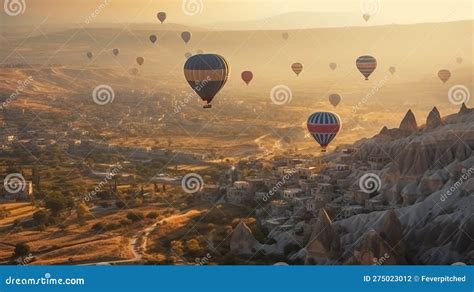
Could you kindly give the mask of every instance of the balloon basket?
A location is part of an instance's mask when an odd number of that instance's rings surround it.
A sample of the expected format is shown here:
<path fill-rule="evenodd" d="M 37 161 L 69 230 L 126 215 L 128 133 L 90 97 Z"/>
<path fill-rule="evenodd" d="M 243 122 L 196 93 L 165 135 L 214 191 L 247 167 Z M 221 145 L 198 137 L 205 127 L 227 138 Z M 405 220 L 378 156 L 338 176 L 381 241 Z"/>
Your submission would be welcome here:
<path fill-rule="evenodd" d="M 212 105 L 211 104 L 207 104 L 202 107 L 206 109 L 208 108 L 212 108 Z"/>

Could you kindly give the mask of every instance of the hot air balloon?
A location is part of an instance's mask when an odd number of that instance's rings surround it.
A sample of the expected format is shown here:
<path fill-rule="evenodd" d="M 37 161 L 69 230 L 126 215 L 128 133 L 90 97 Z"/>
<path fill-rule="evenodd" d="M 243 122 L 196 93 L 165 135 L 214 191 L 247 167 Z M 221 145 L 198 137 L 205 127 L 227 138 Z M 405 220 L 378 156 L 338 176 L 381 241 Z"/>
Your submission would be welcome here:
<path fill-rule="evenodd" d="M 389 69 L 389 71 L 392 75 L 396 72 L 396 68 L 393 66 L 392 65 Z"/>
<path fill-rule="evenodd" d="M 155 44 L 157 40 L 157 36 L 155 35 L 150 35 L 149 40 L 154 44 Z"/>
<path fill-rule="evenodd" d="M 244 82 L 248 85 L 253 78 L 253 73 L 250 71 L 244 71 L 241 73 L 241 77 Z"/>
<path fill-rule="evenodd" d="M 370 19 L 370 15 L 368 14 L 364 14 L 363 17 L 366 22 Z"/>
<path fill-rule="evenodd" d="M 365 80 L 368 80 L 368 78 L 373 72 L 376 68 L 377 66 L 377 62 L 375 58 L 371 56 L 365 55 L 367 56 L 361 56 L 357 59 L 356 64 L 357 67 L 360 72 L 365 76 Z"/>
<path fill-rule="evenodd" d="M 457 57 L 456 60 L 457 63 L 460 64 L 463 62 L 463 58 L 461 57 Z"/>
<path fill-rule="evenodd" d="M 119 49 L 115 48 L 117 49 L 113 49 L 112 52 L 114 56 L 118 56 L 119 53 Z"/>
<path fill-rule="evenodd" d="M 144 58 L 142 57 L 138 57 L 137 56 L 136 61 L 140 66 L 143 65 L 144 61 Z"/>
<path fill-rule="evenodd" d="M 94 58 L 93 57 L 93 53 L 91 52 L 87 52 L 86 56 L 90 59 Z"/>
<path fill-rule="evenodd" d="M 208 102 L 203 108 L 211 108 L 211 102 L 215 96 L 222 88 L 226 83 L 229 73 L 229 66 L 226 60 L 222 56 L 215 54 L 199 54 L 191 57 L 187 60 L 184 66 L 184 74 L 187 81 L 194 91 L 200 96 L 203 101 Z"/>
<path fill-rule="evenodd" d="M 338 133 L 341 127 L 341 123 L 340 119 L 337 114 L 330 112 L 315 112 L 308 118 L 307 125 L 308 130 L 315 140 L 319 143 L 322 148 L 322 152 L 326 152 L 326 148 L 330 143 L 334 139 Z"/>
<path fill-rule="evenodd" d="M 303 65 L 300 63 L 293 63 L 291 67 L 294 72 L 298 77 L 300 73 L 301 73 L 303 69 Z"/>
<path fill-rule="evenodd" d="M 133 75 L 138 75 L 139 71 L 138 68 L 133 68 L 132 67 L 131 72 Z"/>
<path fill-rule="evenodd" d="M 157 17 L 158 19 L 162 24 L 166 19 L 166 13 L 164 12 L 161 12 L 157 13 Z"/>
<path fill-rule="evenodd" d="M 449 70 L 443 69 L 438 72 L 438 77 L 444 82 L 442 83 L 446 83 L 449 80 L 451 76 L 451 72 Z"/>
<path fill-rule="evenodd" d="M 337 64 L 333 62 L 329 64 L 330 69 L 334 71 L 336 69 L 337 65 Z"/>
<path fill-rule="evenodd" d="M 290 35 L 286 32 L 282 33 L 282 36 L 284 40 L 288 40 L 289 36 Z"/>
<path fill-rule="evenodd" d="M 188 43 L 191 38 L 191 33 L 187 31 L 181 33 L 181 37 L 186 44 Z"/>
<path fill-rule="evenodd" d="M 337 94 L 332 94 L 329 96 L 329 100 L 331 104 L 335 107 L 339 104 L 341 100 L 341 96 Z"/>

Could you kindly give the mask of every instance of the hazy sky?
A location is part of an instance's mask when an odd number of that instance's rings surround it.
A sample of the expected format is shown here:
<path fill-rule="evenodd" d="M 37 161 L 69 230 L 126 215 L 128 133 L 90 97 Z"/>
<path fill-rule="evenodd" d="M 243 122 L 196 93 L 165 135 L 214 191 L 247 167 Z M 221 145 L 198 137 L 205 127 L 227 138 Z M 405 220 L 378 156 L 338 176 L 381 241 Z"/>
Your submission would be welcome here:
<path fill-rule="evenodd" d="M 89 18 L 94 23 L 116 22 L 120 23 L 137 22 L 155 22 L 157 11 L 166 11 L 168 15 L 168 22 L 195 25 L 256 20 L 290 12 L 317 12 L 326 14 L 338 13 L 339 17 L 334 17 L 334 24 L 339 25 L 344 25 L 345 19 L 340 15 L 361 16 L 361 6 L 368 7 L 370 14 L 374 14 L 371 19 L 371 24 L 377 24 L 433 22 L 473 19 L 473 0 L 467 0 L 305 0 L 174 0 L 24 0 L 26 4 L 26 12 L 22 15 L 14 17 L 3 14 L 2 18 L 5 23 L 18 22 L 26 23 L 32 21 L 36 22 L 48 16 L 48 22 L 73 22 L 80 23 Z M 191 8 L 184 9 L 185 4 L 198 10 Z M 96 17 L 94 11 L 98 12 Z"/>

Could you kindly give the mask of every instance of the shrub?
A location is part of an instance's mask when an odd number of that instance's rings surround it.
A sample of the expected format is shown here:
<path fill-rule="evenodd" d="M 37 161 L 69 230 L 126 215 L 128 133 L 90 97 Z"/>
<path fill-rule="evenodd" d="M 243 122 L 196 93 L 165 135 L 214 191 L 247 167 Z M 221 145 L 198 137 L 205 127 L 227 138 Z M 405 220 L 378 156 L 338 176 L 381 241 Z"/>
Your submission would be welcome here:
<path fill-rule="evenodd" d="M 143 213 L 139 212 L 128 212 L 126 216 L 127 218 L 133 222 L 135 222 L 140 221 L 144 219 L 144 217 Z"/>
<path fill-rule="evenodd" d="M 152 219 L 156 219 L 158 217 L 158 213 L 156 211 L 153 211 L 149 212 L 146 216 L 147 218 Z"/>

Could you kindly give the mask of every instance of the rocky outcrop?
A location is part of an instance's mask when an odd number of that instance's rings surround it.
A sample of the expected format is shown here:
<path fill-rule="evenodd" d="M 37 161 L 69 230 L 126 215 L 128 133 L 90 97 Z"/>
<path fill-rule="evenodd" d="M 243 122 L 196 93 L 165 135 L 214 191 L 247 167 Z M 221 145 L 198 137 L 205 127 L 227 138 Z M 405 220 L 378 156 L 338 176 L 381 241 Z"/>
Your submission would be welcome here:
<path fill-rule="evenodd" d="M 464 102 L 461 106 L 459 113 L 460 114 L 462 115 L 465 114 L 469 113 L 471 110 L 470 108 L 469 110 L 465 104 Z"/>
<path fill-rule="evenodd" d="M 353 252 L 352 251 L 353 256 L 349 258 L 346 264 L 367 265 L 391 265 L 400 264 L 403 262 L 400 262 L 398 256 L 393 253 L 390 247 L 383 239 L 373 228 L 364 233 L 361 237 L 358 242 Z"/>
<path fill-rule="evenodd" d="M 326 264 L 336 260 L 340 252 L 340 239 L 333 227 L 331 220 L 325 210 L 321 209 L 312 232 L 311 238 L 306 247 L 306 257 L 305 264 Z"/>
<path fill-rule="evenodd" d="M 428 129 L 432 129 L 440 126 L 443 124 L 441 118 L 441 116 L 437 108 L 435 107 L 434 107 L 429 114 L 426 121 L 426 128 Z"/>
<path fill-rule="evenodd" d="M 418 126 L 417 125 L 416 119 L 412 111 L 410 110 L 408 110 L 399 127 L 400 130 L 411 132 L 417 131 Z"/>
<path fill-rule="evenodd" d="M 240 222 L 233 231 L 230 242 L 230 248 L 232 253 L 236 254 L 247 255 L 254 255 L 260 246 L 260 244 L 255 238 L 251 230 L 244 222 Z"/>
<path fill-rule="evenodd" d="M 385 126 L 381 129 L 381 130 L 379 134 L 382 135 L 387 135 L 389 132 L 388 128 Z"/>
<path fill-rule="evenodd" d="M 396 253 L 399 258 L 403 258 L 405 254 L 406 250 L 406 243 L 404 237 L 404 233 L 403 228 L 399 219 L 394 209 L 389 209 L 385 214 L 383 218 L 383 224 L 381 229 L 379 233 L 384 240 L 392 249 Z"/>

